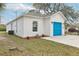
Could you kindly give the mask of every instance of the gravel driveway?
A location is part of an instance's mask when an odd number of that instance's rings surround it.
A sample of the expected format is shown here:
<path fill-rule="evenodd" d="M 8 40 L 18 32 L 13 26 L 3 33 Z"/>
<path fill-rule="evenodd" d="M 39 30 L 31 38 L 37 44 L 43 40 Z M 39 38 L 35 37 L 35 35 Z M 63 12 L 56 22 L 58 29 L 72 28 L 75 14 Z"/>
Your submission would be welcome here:
<path fill-rule="evenodd" d="M 60 36 L 48 37 L 43 37 L 43 39 L 54 41 L 60 43 L 72 46 L 79 48 L 79 36 L 75 35 L 67 35 L 65 36 Z"/>

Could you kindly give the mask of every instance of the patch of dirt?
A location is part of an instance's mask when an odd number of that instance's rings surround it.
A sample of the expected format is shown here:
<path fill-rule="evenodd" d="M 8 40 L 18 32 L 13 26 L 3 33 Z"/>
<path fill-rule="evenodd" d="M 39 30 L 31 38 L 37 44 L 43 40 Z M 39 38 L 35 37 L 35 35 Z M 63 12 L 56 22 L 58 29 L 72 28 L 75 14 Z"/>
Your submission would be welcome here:
<path fill-rule="evenodd" d="M 0 36 L 0 40 L 4 40 L 8 38 L 5 37 L 3 36 Z"/>

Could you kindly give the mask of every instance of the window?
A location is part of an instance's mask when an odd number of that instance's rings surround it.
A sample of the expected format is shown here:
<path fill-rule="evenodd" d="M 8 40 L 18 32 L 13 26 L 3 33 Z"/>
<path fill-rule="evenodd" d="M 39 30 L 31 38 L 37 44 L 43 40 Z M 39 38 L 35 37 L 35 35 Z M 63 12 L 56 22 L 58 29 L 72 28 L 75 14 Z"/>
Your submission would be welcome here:
<path fill-rule="evenodd" d="M 37 32 L 37 25 L 38 27 L 37 21 L 33 21 L 33 32 Z"/>

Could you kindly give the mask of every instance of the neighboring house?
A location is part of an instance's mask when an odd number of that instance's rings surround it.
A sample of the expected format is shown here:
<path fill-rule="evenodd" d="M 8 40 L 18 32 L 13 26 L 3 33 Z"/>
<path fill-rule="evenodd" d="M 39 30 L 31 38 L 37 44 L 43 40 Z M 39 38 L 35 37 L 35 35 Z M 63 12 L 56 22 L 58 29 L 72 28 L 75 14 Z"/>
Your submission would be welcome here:
<path fill-rule="evenodd" d="M 78 24 L 79 26 L 78 22 L 77 24 L 71 24 L 65 23 L 65 34 L 68 35 L 79 35 L 79 27 Z"/>
<path fill-rule="evenodd" d="M 41 36 L 41 35 L 54 36 L 59 36 L 64 35 L 65 31 L 64 22 L 66 19 L 64 15 L 63 16 L 62 12 L 58 11 L 60 12 L 57 12 L 57 13 L 46 16 L 43 15 L 37 12 L 30 12 L 24 15 L 19 17 L 12 21 L 8 23 L 7 23 L 6 27 L 7 33 L 9 30 L 13 30 L 15 35 L 19 36 L 23 38 L 25 38 L 29 36 L 30 37 L 38 35 Z"/>

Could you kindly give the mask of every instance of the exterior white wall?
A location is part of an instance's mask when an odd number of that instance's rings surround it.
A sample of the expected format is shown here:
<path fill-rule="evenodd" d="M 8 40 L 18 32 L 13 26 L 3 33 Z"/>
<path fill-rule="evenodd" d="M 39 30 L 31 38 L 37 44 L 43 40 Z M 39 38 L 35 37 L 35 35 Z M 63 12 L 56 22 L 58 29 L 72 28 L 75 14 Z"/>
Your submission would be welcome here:
<path fill-rule="evenodd" d="M 36 34 L 40 35 L 44 34 L 44 30 L 42 29 L 44 29 L 43 24 L 43 19 L 31 17 L 26 17 L 25 15 L 24 20 L 24 37 L 31 36 L 29 37 L 34 36 L 38 35 Z M 36 32 L 31 31 L 33 30 L 33 21 L 37 21 L 38 23 L 38 31 Z"/>
<path fill-rule="evenodd" d="M 43 20 L 44 22 L 43 21 L 44 27 L 44 33 L 45 35 L 50 36 L 50 18 L 45 19 Z"/>
<path fill-rule="evenodd" d="M 63 22 L 62 27 L 62 35 L 65 35 L 65 26 Z"/>
<path fill-rule="evenodd" d="M 59 22 L 64 23 L 64 19 L 65 20 L 62 14 L 58 13 L 55 14 L 51 16 L 51 21 L 54 22 Z"/>
<path fill-rule="evenodd" d="M 24 22 L 23 18 L 20 18 L 20 19 L 12 22 L 7 25 L 6 27 L 7 31 L 6 29 L 7 33 L 9 30 L 13 30 L 15 35 L 22 37 L 24 37 L 24 33 L 23 24 L 23 20 Z"/>
<path fill-rule="evenodd" d="M 64 20 L 65 20 L 63 16 L 61 14 L 57 13 L 57 14 L 52 15 L 50 19 L 50 24 L 51 22 L 50 27 L 50 36 L 53 36 L 53 22 L 58 22 L 62 23 L 62 34 L 63 36 L 65 31 Z"/>
<path fill-rule="evenodd" d="M 13 22 L 12 23 L 12 29 L 14 32 L 15 35 L 16 33 L 16 21 L 15 21 Z"/>
<path fill-rule="evenodd" d="M 20 20 L 16 20 L 16 29 L 15 33 L 17 36 L 24 37 L 24 30 L 23 25 L 24 27 L 23 23 L 24 25 L 24 19 L 22 18 L 18 19 Z"/>
<path fill-rule="evenodd" d="M 11 24 L 7 24 L 9 25 L 6 25 L 6 31 L 7 33 L 10 29 L 11 31 Z"/>

